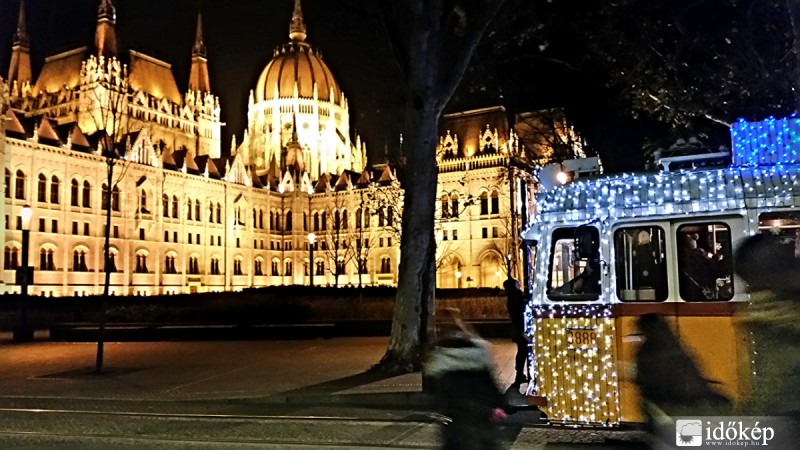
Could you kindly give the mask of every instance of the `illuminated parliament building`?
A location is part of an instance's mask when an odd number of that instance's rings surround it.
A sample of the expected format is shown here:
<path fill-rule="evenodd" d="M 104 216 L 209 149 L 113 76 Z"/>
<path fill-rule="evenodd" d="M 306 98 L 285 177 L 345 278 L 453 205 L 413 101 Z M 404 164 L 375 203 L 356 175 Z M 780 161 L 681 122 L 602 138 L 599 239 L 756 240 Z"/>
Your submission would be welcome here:
<path fill-rule="evenodd" d="M 0 293 L 20 292 L 15 275 L 22 262 L 22 229 L 29 225 L 28 264 L 35 274 L 27 292 L 45 296 L 81 296 L 102 294 L 106 275 L 105 252 L 106 231 L 110 237 L 110 292 L 114 295 L 149 295 L 240 290 L 244 288 L 283 285 L 348 286 L 397 284 L 403 191 L 391 165 L 368 163 L 366 143 L 351 131 L 349 103 L 327 65 L 308 42 L 299 0 L 295 1 L 288 42 L 277 47 L 250 94 L 247 129 L 223 150 L 219 102 L 210 83 L 200 14 L 193 46 L 185 51 L 192 64 L 186 92 L 180 90 L 169 63 L 122 46 L 117 34 L 115 9 L 111 0 L 99 0 L 94 43 L 47 57 L 37 77 L 32 73 L 24 1 L 20 6 L 9 71 L 0 81 L 0 158 L 4 166 L 3 252 Z M 438 287 L 499 287 L 509 271 L 520 277 L 519 232 L 531 214 L 534 179 L 525 165 L 519 136 L 502 106 L 444 116 L 438 152 L 439 188 L 436 217 Z M 23 209 L 28 206 L 32 217 L 23 225 Z M 110 207 L 110 227 L 106 228 L 107 203 Z"/>

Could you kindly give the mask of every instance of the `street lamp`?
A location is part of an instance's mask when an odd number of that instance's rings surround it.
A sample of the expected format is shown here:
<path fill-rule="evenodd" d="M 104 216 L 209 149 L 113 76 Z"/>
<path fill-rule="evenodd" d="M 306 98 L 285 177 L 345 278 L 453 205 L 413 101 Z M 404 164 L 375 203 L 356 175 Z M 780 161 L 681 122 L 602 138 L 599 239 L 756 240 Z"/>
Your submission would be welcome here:
<path fill-rule="evenodd" d="M 22 207 L 21 216 L 22 239 L 21 260 L 21 266 L 17 270 L 17 278 L 18 282 L 21 286 L 21 293 L 19 315 L 19 324 L 14 333 L 14 340 L 18 342 L 25 342 L 33 340 L 33 331 L 28 322 L 28 286 L 31 281 L 29 278 L 32 274 L 32 270 L 29 270 L 28 265 L 29 244 L 32 210 L 28 204 Z"/>
<path fill-rule="evenodd" d="M 309 250 L 309 286 L 313 287 L 314 283 L 313 281 L 314 271 L 314 263 L 313 254 L 315 238 L 315 233 L 311 232 L 309 234 L 308 232 Z"/>

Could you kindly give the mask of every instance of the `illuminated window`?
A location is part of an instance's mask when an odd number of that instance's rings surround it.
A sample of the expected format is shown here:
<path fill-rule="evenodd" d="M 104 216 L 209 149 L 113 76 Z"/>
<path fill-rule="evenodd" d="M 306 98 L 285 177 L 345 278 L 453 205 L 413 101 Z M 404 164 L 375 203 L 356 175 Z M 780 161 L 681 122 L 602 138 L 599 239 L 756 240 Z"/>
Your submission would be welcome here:
<path fill-rule="evenodd" d="M 618 298 L 624 301 L 663 301 L 667 299 L 668 291 L 665 233 L 661 227 L 653 226 L 639 226 L 619 229 L 614 232 L 616 287 Z"/>
<path fill-rule="evenodd" d="M 554 230 L 552 237 L 551 255 L 547 295 L 554 300 L 593 300 L 598 298 L 600 293 L 601 271 L 599 256 L 599 233 L 596 227 L 587 226 L 572 228 L 561 228 Z"/>
<path fill-rule="evenodd" d="M 699 301 L 730 300 L 733 296 L 733 275 L 732 252 L 730 229 L 725 223 L 703 223 L 679 226 L 676 233 L 676 239 L 678 250 L 679 292 L 682 298 L 688 301 Z"/>
<path fill-rule="evenodd" d="M 444 218 L 449 218 L 450 216 L 449 205 L 449 201 L 447 196 L 446 194 L 441 196 L 441 217 Z"/>
<path fill-rule="evenodd" d="M 5 198 L 11 198 L 11 172 L 7 169 L 5 169 Z"/>

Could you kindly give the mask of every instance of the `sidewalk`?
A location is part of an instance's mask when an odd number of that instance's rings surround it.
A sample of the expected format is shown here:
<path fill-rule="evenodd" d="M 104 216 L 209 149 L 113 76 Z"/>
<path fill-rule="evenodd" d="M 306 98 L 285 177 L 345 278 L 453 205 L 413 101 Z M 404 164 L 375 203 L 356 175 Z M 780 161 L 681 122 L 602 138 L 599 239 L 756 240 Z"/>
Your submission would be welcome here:
<path fill-rule="evenodd" d="M 421 375 L 417 373 L 390 376 L 366 372 L 383 357 L 389 338 L 379 337 L 273 341 L 253 341 L 147 342 L 105 343 L 104 375 L 92 374 L 95 362 L 96 343 L 37 342 L 18 345 L 10 341 L 10 335 L 3 333 L 0 338 L 0 395 L 30 396 L 59 398 L 166 399 L 194 400 L 233 399 L 265 402 L 330 401 L 338 396 L 379 398 L 375 394 L 400 394 L 396 399 L 406 396 L 410 399 L 421 392 Z M 493 341 L 498 380 L 502 387 L 510 385 L 514 377 L 513 365 L 515 346 L 509 341 Z"/>

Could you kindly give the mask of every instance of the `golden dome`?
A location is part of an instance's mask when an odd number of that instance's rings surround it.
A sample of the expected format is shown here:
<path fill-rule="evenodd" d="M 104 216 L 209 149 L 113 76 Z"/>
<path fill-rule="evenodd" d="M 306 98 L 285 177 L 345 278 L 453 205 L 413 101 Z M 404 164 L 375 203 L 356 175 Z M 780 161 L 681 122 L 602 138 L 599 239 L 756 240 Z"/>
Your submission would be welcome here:
<path fill-rule="evenodd" d="M 293 15 L 289 29 L 290 43 L 284 45 L 280 50 L 276 50 L 275 55 L 260 75 L 255 92 L 255 101 L 259 102 L 274 98 L 276 87 L 280 98 L 295 96 L 295 84 L 300 98 L 313 98 L 315 83 L 317 88 L 317 95 L 319 100 L 337 103 L 341 101 L 342 93 L 329 68 L 305 41 L 306 37 L 306 28 L 304 23 L 300 4 L 300 0 L 295 0 Z"/>
<path fill-rule="evenodd" d="M 255 101 L 259 102 L 272 99 L 277 88 L 279 97 L 293 97 L 296 82 L 299 98 L 313 98 L 315 83 L 319 100 L 337 103 L 341 101 L 342 93 L 329 68 L 307 43 L 301 42 L 292 42 L 283 46 L 266 66 L 259 77 L 255 92 Z M 331 94 L 331 87 L 333 92 L 333 98 L 330 98 Z"/>

